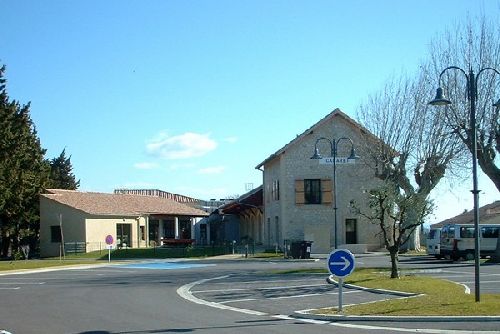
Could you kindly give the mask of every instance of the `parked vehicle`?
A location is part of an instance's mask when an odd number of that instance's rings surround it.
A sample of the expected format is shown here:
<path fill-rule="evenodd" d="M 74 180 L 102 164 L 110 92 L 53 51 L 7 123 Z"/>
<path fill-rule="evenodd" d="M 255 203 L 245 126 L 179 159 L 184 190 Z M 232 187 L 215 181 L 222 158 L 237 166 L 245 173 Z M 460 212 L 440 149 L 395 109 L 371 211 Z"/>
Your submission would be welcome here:
<path fill-rule="evenodd" d="M 440 252 L 441 256 L 455 260 L 462 258 L 469 260 L 474 259 L 475 242 L 474 235 L 475 228 L 473 224 L 447 224 L 442 227 L 441 232 Z M 494 254 L 497 244 L 497 240 L 499 236 L 500 225 L 492 225 L 480 224 L 480 256 L 485 257 Z"/>
<path fill-rule="evenodd" d="M 427 236 L 426 242 L 427 248 L 427 254 L 435 256 L 437 259 L 441 259 L 442 257 L 440 250 L 441 234 L 441 228 L 431 228 L 428 235 Z"/>

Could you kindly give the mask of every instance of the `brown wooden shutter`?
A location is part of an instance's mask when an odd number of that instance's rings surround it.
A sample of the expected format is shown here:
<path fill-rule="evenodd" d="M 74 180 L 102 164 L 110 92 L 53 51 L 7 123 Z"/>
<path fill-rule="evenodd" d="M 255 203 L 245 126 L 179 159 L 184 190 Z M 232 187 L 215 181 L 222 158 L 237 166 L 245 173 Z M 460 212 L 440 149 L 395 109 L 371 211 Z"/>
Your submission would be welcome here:
<path fill-rule="evenodd" d="M 295 201 L 296 205 L 301 205 L 305 204 L 305 197 L 304 180 L 302 179 L 298 179 L 300 180 L 295 180 Z"/>
<path fill-rule="evenodd" d="M 331 204 L 333 201 L 333 193 L 332 180 L 328 179 L 322 179 L 321 182 L 322 200 L 322 204 Z"/>

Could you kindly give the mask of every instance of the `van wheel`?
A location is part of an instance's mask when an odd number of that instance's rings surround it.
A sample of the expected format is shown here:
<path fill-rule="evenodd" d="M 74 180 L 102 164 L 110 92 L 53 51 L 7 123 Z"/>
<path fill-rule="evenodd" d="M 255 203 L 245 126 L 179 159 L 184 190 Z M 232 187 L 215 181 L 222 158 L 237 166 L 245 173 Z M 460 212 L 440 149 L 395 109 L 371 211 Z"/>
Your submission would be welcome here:
<path fill-rule="evenodd" d="M 469 260 L 474 260 L 475 257 L 473 252 L 470 251 L 466 253 L 465 256 L 465 260 L 471 261 Z"/>

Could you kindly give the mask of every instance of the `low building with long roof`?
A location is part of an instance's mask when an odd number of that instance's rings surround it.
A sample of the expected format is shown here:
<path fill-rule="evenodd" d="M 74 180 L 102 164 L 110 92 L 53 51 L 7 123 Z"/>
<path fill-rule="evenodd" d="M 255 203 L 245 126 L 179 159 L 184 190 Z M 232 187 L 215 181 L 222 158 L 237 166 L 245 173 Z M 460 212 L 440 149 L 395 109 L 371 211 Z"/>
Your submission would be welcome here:
<path fill-rule="evenodd" d="M 478 212 L 479 214 L 479 224 L 500 224 L 500 200 L 490 203 L 479 208 Z M 474 210 L 464 211 L 463 213 L 453 217 L 431 225 L 430 228 L 439 228 L 447 224 L 474 224 Z"/>
<path fill-rule="evenodd" d="M 207 212 L 171 199 L 153 196 L 74 191 L 70 190 L 50 189 L 44 194 L 40 195 L 40 249 L 42 257 L 60 255 L 64 248 L 74 245 L 74 250 L 89 252 L 106 248 L 106 237 L 111 235 L 114 247 L 124 247 L 139 248 L 158 244 L 165 239 L 178 240 L 195 239 L 193 226 L 201 219 L 208 216 Z"/>

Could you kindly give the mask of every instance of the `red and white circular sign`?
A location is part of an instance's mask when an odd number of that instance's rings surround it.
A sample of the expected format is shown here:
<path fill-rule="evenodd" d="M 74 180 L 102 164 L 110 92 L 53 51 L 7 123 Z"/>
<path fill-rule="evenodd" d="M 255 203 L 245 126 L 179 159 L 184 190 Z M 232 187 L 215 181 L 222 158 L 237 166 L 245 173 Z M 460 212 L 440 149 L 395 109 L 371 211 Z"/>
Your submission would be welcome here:
<path fill-rule="evenodd" d="M 112 245 L 114 241 L 113 236 L 111 235 L 107 235 L 105 239 L 106 244 L 108 245 Z"/>

